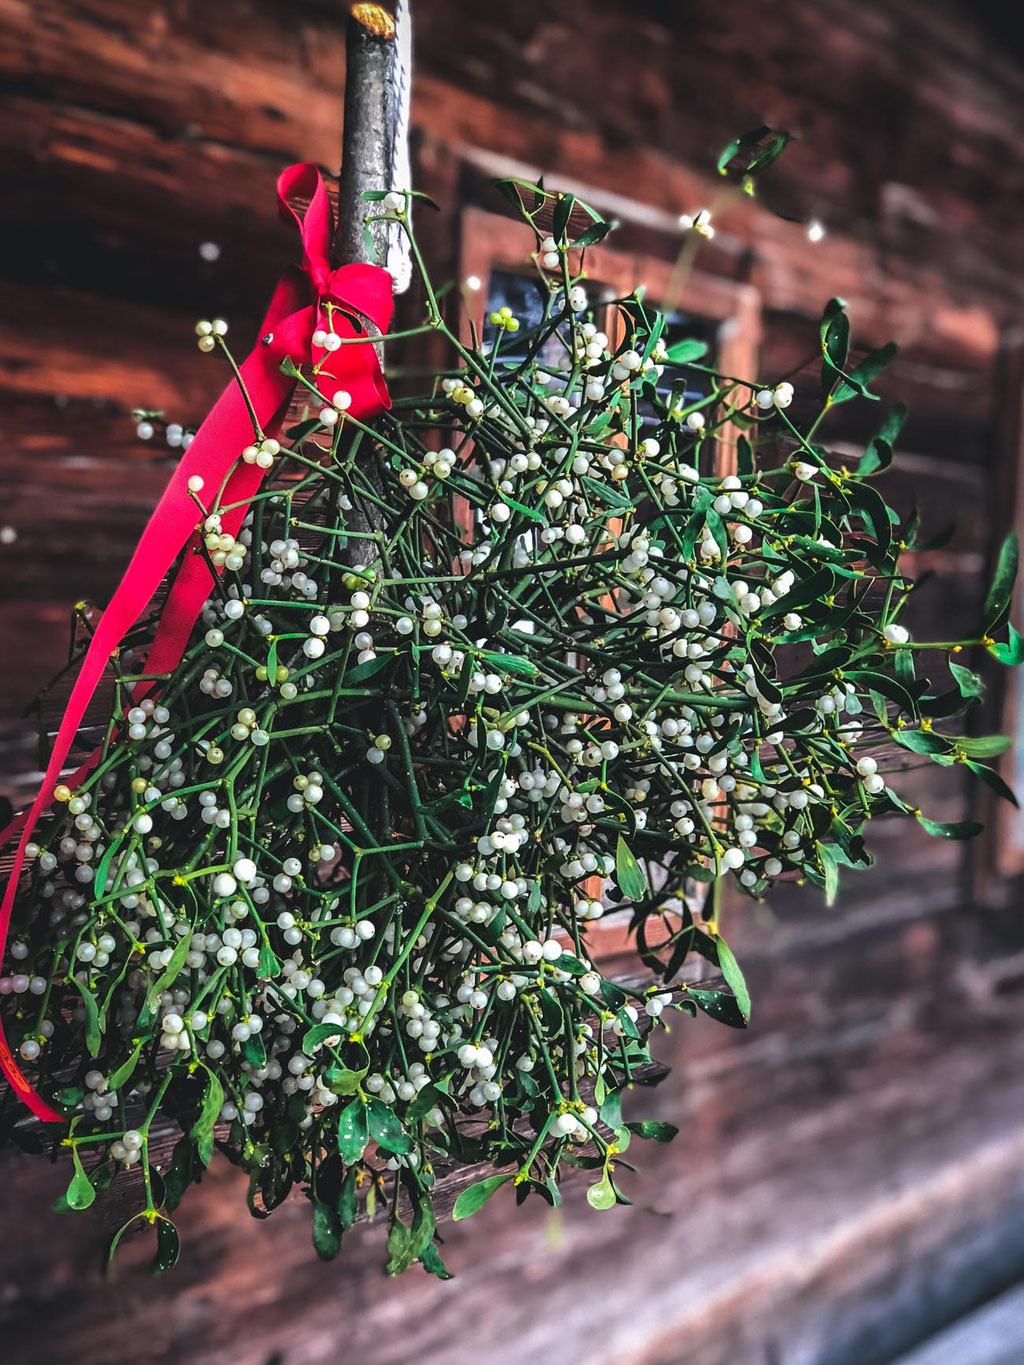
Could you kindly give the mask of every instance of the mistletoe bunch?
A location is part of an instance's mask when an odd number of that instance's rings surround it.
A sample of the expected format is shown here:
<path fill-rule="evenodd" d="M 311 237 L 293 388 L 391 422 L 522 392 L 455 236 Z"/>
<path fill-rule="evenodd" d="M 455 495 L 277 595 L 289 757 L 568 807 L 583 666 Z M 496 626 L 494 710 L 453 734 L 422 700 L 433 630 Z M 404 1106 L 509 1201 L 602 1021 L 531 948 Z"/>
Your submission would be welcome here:
<path fill-rule="evenodd" d="M 981 762 L 1004 744 L 947 730 L 982 690 L 959 653 L 977 643 L 1004 662 L 1021 662 L 1021 638 L 993 639 L 1007 617 L 1017 545 L 1005 545 L 977 639 L 921 645 L 900 621 L 913 583 L 899 568 L 903 551 L 922 547 L 914 521 L 900 522 L 875 487 L 892 456 L 902 412 L 890 412 L 854 469 L 842 467 L 816 433 L 829 410 L 870 393 L 893 347 L 850 364 L 848 317 L 833 299 L 820 325 L 822 404 L 809 426 L 789 420 L 794 385 L 721 375 L 695 341 L 665 344 L 665 318 L 635 293 L 596 313 L 586 295 L 584 253 L 609 227 L 567 197 L 513 181 L 505 186 L 533 229 L 544 317 L 532 326 L 499 309 L 486 344 L 462 345 L 424 271 L 425 333 L 447 339 L 452 365 L 371 428 L 350 418 L 345 392 L 322 396 L 315 370 L 288 361 L 308 408 L 283 445 L 258 430 L 239 458 L 269 471 L 236 539 L 222 531 L 223 490 L 194 486 L 211 594 L 181 666 L 132 706 L 143 666 L 122 655 L 101 759 L 75 790 L 65 787 L 32 856 L 0 1002 L 20 1055 L 64 1114 L 75 1169 L 65 1206 L 85 1208 L 120 1170 L 138 1165 L 161 1268 L 178 1255 L 172 1210 L 218 1146 L 249 1174 L 252 1212 L 267 1213 L 296 1185 L 312 1200 L 315 1249 L 329 1258 L 364 1204 L 387 1203 L 389 1272 L 416 1262 L 443 1276 L 431 1191 L 446 1169 L 489 1161 L 498 1171 L 460 1194 L 454 1216 L 467 1216 L 505 1182 L 557 1204 L 565 1164 L 595 1172 L 587 1198 L 598 1209 L 626 1200 L 614 1176 L 632 1138 L 670 1138 L 671 1125 L 621 1120 L 621 1094 L 650 1063 L 650 1040 L 667 1016 L 700 1011 L 742 1027 L 750 1009 L 742 974 L 716 922 L 722 885 L 761 899 L 779 879 L 809 880 L 834 894 L 839 868 L 867 866 L 866 822 L 907 807 L 888 782 L 901 754 L 966 765 L 999 790 L 1002 780 Z M 640 984 L 608 980 L 592 955 L 593 923 L 618 906 L 627 911 L 649 976 Z M 712 988 L 677 981 L 687 955 L 700 953 L 725 979 Z M 168 1169 L 151 1166 L 149 1144 L 170 1123 L 181 1133 Z M 199 324 L 200 347 L 230 358 L 223 324 Z M 409 224 L 409 196 L 391 193 L 371 211 Z M 931 835 L 960 839 L 974 830 L 913 813 Z M 938 684 L 922 674 L 924 660 L 943 665 Z"/>

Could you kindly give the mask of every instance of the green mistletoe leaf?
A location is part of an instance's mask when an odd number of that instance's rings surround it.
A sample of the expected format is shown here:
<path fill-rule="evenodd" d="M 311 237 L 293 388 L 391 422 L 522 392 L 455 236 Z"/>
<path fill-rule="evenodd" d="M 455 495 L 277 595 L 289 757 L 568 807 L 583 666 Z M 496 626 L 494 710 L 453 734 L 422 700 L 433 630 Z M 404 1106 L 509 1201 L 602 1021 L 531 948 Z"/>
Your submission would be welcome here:
<path fill-rule="evenodd" d="M 948 753 L 950 748 L 950 742 L 946 737 L 932 731 L 911 729 L 894 730 L 892 737 L 897 744 L 911 752 L 924 755 Z"/>
<path fill-rule="evenodd" d="M 356 1097 L 339 1113 L 337 1129 L 337 1146 L 343 1161 L 351 1165 L 361 1160 L 370 1138 L 368 1115 L 366 1101 L 361 1097 Z"/>
<path fill-rule="evenodd" d="M 346 672 L 345 679 L 346 685 L 361 683 L 376 675 L 393 662 L 393 655 L 383 654 L 355 666 Z"/>
<path fill-rule="evenodd" d="M 1006 643 L 996 642 L 988 646 L 988 650 L 997 660 L 1006 665 L 1015 666 L 1024 662 L 1024 636 L 1015 627 L 1012 623 L 1008 623 L 1008 639 Z"/>
<path fill-rule="evenodd" d="M 819 842 L 816 846 L 824 877 L 824 887 L 826 895 L 826 904 L 830 907 L 834 905 L 838 891 L 839 880 L 838 871 L 838 862 L 835 849 L 830 845 Z"/>
<path fill-rule="evenodd" d="M 310 1027 L 302 1037 L 302 1051 L 311 1058 L 321 1046 L 330 1040 L 334 1040 L 333 1045 L 338 1047 L 346 1036 L 344 1026 L 339 1024 L 321 1023 Z"/>
<path fill-rule="evenodd" d="M 724 176 L 731 171 L 735 175 L 746 177 L 760 174 L 775 162 L 785 149 L 791 137 L 789 133 L 762 125 L 741 135 L 730 143 L 720 154 L 717 161 L 717 171 Z"/>
<path fill-rule="evenodd" d="M 584 975 L 590 969 L 573 954 L 563 952 L 560 958 L 555 961 L 554 967 L 571 975 L 577 977 Z"/>
<path fill-rule="evenodd" d="M 950 661 L 949 666 L 950 672 L 957 683 L 962 696 L 973 698 L 980 697 L 984 690 L 984 683 L 978 674 L 967 668 Z"/>
<path fill-rule="evenodd" d="M 262 979 L 270 979 L 281 974 L 281 964 L 271 948 L 270 944 L 265 942 L 261 946 L 259 951 L 258 976 Z"/>
<path fill-rule="evenodd" d="M 398 1116 L 382 1101 L 373 1095 L 367 1102 L 367 1116 L 370 1136 L 382 1147 L 389 1151 L 399 1155 L 409 1153 L 413 1148 L 413 1141 L 405 1131 Z"/>
<path fill-rule="evenodd" d="M 167 1211 L 173 1211 L 179 1204 L 187 1188 L 196 1177 L 195 1164 L 197 1154 L 195 1142 L 188 1133 L 178 1140 L 173 1151 L 171 1164 L 164 1172 L 164 1206 Z"/>
<path fill-rule="evenodd" d="M 419 1257 L 420 1263 L 426 1272 L 444 1280 L 449 1280 L 453 1278 L 452 1274 L 447 1268 L 437 1248 L 433 1243 L 429 1243 L 423 1250 Z"/>
<path fill-rule="evenodd" d="M 867 387 L 888 365 L 898 350 L 895 343 L 890 342 L 884 346 L 872 351 L 855 367 L 850 372 L 846 379 L 841 380 L 832 396 L 833 405 L 858 396 L 875 399 L 877 396 L 868 392 Z"/>
<path fill-rule="evenodd" d="M 961 754 L 972 758 L 992 758 L 997 757 L 1008 751 L 1012 745 L 1012 739 L 1006 735 L 991 735 L 989 736 L 969 737 L 959 736 L 949 743 L 954 743 L 957 751 Z"/>
<path fill-rule="evenodd" d="M 749 1023 L 751 1006 L 749 991 L 743 974 L 733 953 L 724 939 L 719 936 L 715 940 L 718 952 L 718 963 L 727 984 L 732 991 L 738 1008 L 745 1022 Z"/>
<path fill-rule="evenodd" d="M 919 823 L 929 835 L 952 840 L 963 840 L 974 837 L 981 832 L 982 826 L 975 821 L 966 821 L 946 823 L 932 821 L 917 811 L 916 816 Z"/>
<path fill-rule="evenodd" d="M 355 1224 L 358 1207 L 356 1188 L 356 1173 L 355 1169 L 349 1169 L 341 1186 L 338 1199 L 337 1209 L 342 1228 L 347 1229 Z"/>
<path fill-rule="evenodd" d="M 224 1101 L 224 1092 L 222 1084 L 216 1075 L 208 1070 L 203 1102 L 199 1114 L 190 1131 L 190 1135 L 195 1142 L 200 1162 L 204 1167 L 208 1166 L 212 1157 L 215 1125 L 219 1118 Z"/>
<path fill-rule="evenodd" d="M 267 1060 L 266 1047 L 262 1035 L 257 1033 L 252 1035 L 242 1043 L 242 1054 L 247 1064 L 256 1069 L 265 1065 Z"/>
<path fill-rule="evenodd" d="M 81 1211 L 91 1206 L 96 1196 L 96 1191 L 82 1164 L 76 1145 L 72 1143 L 72 1157 L 74 1168 L 73 1175 L 64 1197 L 64 1202 L 69 1209 L 76 1211 Z"/>
<path fill-rule="evenodd" d="M 568 193 L 559 193 L 556 197 L 555 207 L 552 218 L 552 230 L 551 234 L 557 242 L 564 240 L 566 231 L 576 200 L 575 195 Z"/>
<path fill-rule="evenodd" d="M 390 1277 L 401 1273 L 411 1265 L 415 1256 L 412 1230 L 395 1217 L 390 1225 L 386 1245 L 387 1258 L 384 1272 Z"/>
<path fill-rule="evenodd" d="M 874 535 L 881 555 L 888 554 L 892 542 L 892 523 L 889 509 L 882 498 L 870 484 L 851 482 L 848 488 L 849 500 L 861 514 Z"/>
<path fill-rule="evenodd" d="M 1019 807 L 1019 802 L 1013 790 L 1001 776 L 998 772 L 972 760 L 967 760 L 966 766 L 999 796 L 1015 807 Z"/>
<path fill-rule="evenodd" d="M 287 429 L 285 434 L 294 444 L 298 444 L 308 436 L 322 427 L 319 418 L 310 418 L 296 424 Z"/>
<path fill-rule="evenodd" d="M 1006 537 L 1000 549 L 994 576 L 986 597 L 982 614 L 983 626 L 986 634 L 990 634 L 1001 624 L 1009 608 L 1017 576 L 1019 557 L 1019 542 L 1017 534 L 1013 532 Z"/>
<path fill-rule="evenodd" d="M 612 231 L 618 226 L 618 222 L 614 220 L 607 221 L 603 220 L 597 220 L 581 233 L 571 245 L 575 248 L 584 248 L 599 243 Z"/>
<path fill-rule="evenodd" d="M 593 1208 L 602 1211 L 612 1208 L 616 1202 L 615 1191 L 608 1173 L 606 1169 L 601 1180 L 588 1188 L 586 1196 L 588 1204 Z"/>
<path fill-rule="evenodd" d="M 618 511 L 632 510 L 634 506 L 633 500 L 629 496 L 613 486 L 588 476 L 583 476 L 580 481 L 592 496 L 605 506 Z"/>
<path fill-rule="evenodd" d="M 319 1258 L 326 1261 L 334 1260 L 340 1251 L 342 1236 L 341 1220 L 336 1209 L 319 1198 L 313 1200 L 312 1238 L 315 1251 Z"/>
<path fill-rule="evenodd" d="M 832 298 L 827 305 L 823 314 L 820 330 L 823 359 L 821 383 L 823 397 L 827 399 L 838 381 L 842 378 L 850 344 L 850 325 L 845 311 L 845 302 L 839 298 Z"/>
<path fill-rule="evenodd" d="M 734 1028 L 746 1028 L 747 1021 L 735 997 L 731 994 L 722 991 L 693 987 L 688 988 L 686 998 L 691 999 L 702 1011 L 718 1021 Z"/>
<path fill-rule="evenodd" d="M 133 1073 L 137 1065 L 145 1040 L 137 1039 L 128 1058 L 108 1078 L 108 1089 L 115 1092 L 120 1090 Z"/>
<path fill-rule="evenodd" d="M 680 1128 L 669 1122 L 649 1121 L 628 1122 L 625 1126 L 632 1133 L 644 1139 L 652 1139 L 661 1143 L 666 1143 L 674 1139 L 678 1134 Z"/>
<path fill-rule="evenodd" d="M 623 897 L 630 900 L 638 900 L 643 898 L 647 891 L 646 878 L 635 857 L 624 838 L 620 834 L 616 847 L 616 879 Z"/>
<path fill-rule="evenodd" d="M 180 1248 L 180 1238 L 174 1223 L 162 1214 L 158 1214 L 155 1220 L 155 1226 L 157 1245 L 156 1251 L 150 1267 L 154 1273 L 161 1273 L 173 1267 L 179 1258 Z"/>
<path fill-rule="evenodd" d="M 71 978 L 82 999 L 85 1012 L 85 1043 L 90 1056 L 94 1057 L 98 1056 L 102 1045 L 102 1025 L 99 1007 L 94 994 L 76 977 Z"/>
<path fill-rule="evenodd" d="M 176 982 L 184 967 L 185 959 L 190 949 L 191 934 L 187 932 L 181 936 L 173 950 L 171 957 L 166 967 L 149 989 L 146 1002 L 147 1010 L 152 1010 L 163 991 Z"/>
<path fill-rule="evenodd" d="M 455 1202 L 452 1214 L 453 1221 L 460 1221 L 469 1217 L 476 1212 L 494 1195 L 499 1188 L 515 1177 L 516 1171 L 509 1171 L 485 1179 L 475 1183 L 460 1193 Z"/>
<path fill-rule="evenodd" d="M 546 518 L 542 511 L 528 506 L 503 493 L 501 500 L 522 516 L 537 524 L 546 524 Z"/>
<path fill-rule="evenodd" d="M 707 355 L 709 349 L 707 343 L 695 338 L 685 338 L 667 347 L 667 362 L 674 365 L 684 365 L 693 363 L 702 359 Z"/>
<path fill-rule="evenodd" d="M 905 687 L 895 679 L 885 674 L 871 670 L 851 669 L 846 671 L 845 677 L 862 688 L 878 694 L 897 705 L 901 713 L 914 717 L 918 714 L 915 700 Z"/>
<path fill-rule="evenodd" d="M 357 1070 L 353 1070 L 339 1066 L 329 1066 L 324 1073 L 323 1081 L 325 1086 L 331 1093 L 341 1096 L 345 1096 L 357 1093 L 361 1083 L 367 1072 L 369 1066 Z"/>
<path fill-rule="evenodd" d="M 431 1083 L 421 1088 L 414 1099 L 410 1102 L 406 1112 L 407 1120 L 411 1123 L 419 1121 L 435 1107 L 451 1106 L 454 1102 L 446 1092 L 451 1080 L 447 1076 L 442 1081 L 437 1084 Z"/>
<path fill-rule="evenodd" d="M 490 651 L 480 650 L 479 658 L 496 671 L 503 671 L 511 675 L 532 679 L 536 678 L 538 674 L 538 668 L 531 660 L 515 655 Z"/>

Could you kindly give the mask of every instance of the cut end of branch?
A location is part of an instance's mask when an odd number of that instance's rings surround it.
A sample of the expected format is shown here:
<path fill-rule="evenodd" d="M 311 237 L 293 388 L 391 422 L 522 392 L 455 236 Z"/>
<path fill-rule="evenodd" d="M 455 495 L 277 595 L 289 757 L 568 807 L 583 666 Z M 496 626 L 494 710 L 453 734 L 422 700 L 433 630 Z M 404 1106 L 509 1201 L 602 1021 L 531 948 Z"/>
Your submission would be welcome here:
<path fill-rule="evenodd" d="M 386 41 L 394 39 L 396 31 L 395 22 L 392 16 L 379 5 L 367 3 L 358 3 L 353 6 L 352 13 L 352 19 L 364 28 L 372 36 Z"/>

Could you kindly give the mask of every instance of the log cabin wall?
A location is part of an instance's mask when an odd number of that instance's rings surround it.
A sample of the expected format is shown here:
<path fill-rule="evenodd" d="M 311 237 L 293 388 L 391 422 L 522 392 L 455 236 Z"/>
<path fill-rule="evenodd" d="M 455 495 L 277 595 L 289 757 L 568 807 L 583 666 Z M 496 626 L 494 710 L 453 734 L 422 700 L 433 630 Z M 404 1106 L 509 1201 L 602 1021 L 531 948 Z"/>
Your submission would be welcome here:
<path fill-rule="evenodd" d="M 184 1204 L 184 1263 L 157 1283 L 144 1272 L 145 1248 L 130 1249 L 116 1287 L 102 1286 L 93 1214 L 61 1222 L 44 1210 L 64 1179 L 41 1163 L 8 1158 L 3 1171 L 0 1319 L 6 1361 L 38 1361 L 72 1349 L 80 1365 L 119 1359 L 233 1365 L 301 1365 L 357 1359 L 376 1365 L 538 1362 L 564 1351 L 599 1365 L 867 1365 L 888 1360 L 1024 1271 L 1024 1092 L 1019 1035 L 1024 948 L 1014 886 L 989 874 L 998 850 L 929 841 L 913 822 L 884 825 L 872 839 L 879 870 L 851 880 L 831 912 L 814 892 L 731 909 L 729 926 L 755 990 L 753 1029 L 737 1035 L 706 1020 L 679 1023 L 663 1047 L 675 1074 L 656 1094 L 656 1108 L 684 1128 L 676 1144 L 646 1154 L 631 1209 L 597 1216 L 570 1190 L 564 1210 L 513 1213 L 506 1199 L 447 1232 L 451 1286 L 412 1272 L 396 1284 L 379 1279 L 377 1232 L 359 1229 L 334 1266 L 313 1260 L 305 1203 L 293 1201 L 268 1223 L 250 1223 L 234 1173 L 217 1169 Z M 994 541 L 1014 517 L 1024 295 L 1020 53 L 961 6 L 901 0 L 761 0 L 522 0 L 503 11 L 467 0 L 415 0 L 417 182 L 444 206 L 422 229 L 439 276 L 459 265 L 465 207 L 494 207 L 486 177 L 522 167 L 591 196 L 622 219 L 630 251 L 671 262 L 680 240 L 672 225 L 719 193 L 708 168 L 733 134 L 762 121 L 800 134 L 765 185 L 765 199 L 793 217 L 826 224 L 821 243 L 751 200 L 727 208 L 700 270 L 757 292 L 765 373 L 782 373 L 813 353 L 821 305 L 834 292 L 847 298 L 859 344 L 901 343 L 882 391 L 912 405 L 891 487 L 935 528 L 955 517 L 957 536 L 923 565 L 935 571 L 913 625 L 946 639 L 971 626 Z M 0 0 L 5 241 L 0 267 L 3 504 L 0 508 L 0 712 L 5 790 L 20 799 L 35 761 L 20 710 L 65 658 L 70 603 L 107 597 L 171 467 L 171 452 L 136 440 L 129 412 L 138 404 L 196 421 L 224 379 L 189 341 L 196 317 L 223 314 L 246 342 L 293 242 L 274 214 L 274 177 L 288 159 L 337 166 L 344 17 L 332 0 Z M 905 779 L 936 819 L 958 819 L 979 802 L 952 771 Z M 876 414 L 855 410 L 832 438 L 855 444 Z"/>

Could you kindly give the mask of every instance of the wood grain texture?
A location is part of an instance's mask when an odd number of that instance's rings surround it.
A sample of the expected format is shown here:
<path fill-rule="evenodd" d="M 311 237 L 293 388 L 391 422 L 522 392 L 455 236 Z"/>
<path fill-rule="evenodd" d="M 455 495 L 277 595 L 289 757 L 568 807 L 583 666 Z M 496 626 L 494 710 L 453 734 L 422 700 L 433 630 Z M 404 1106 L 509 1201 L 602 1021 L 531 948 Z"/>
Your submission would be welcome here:
<path fill-rule="evenodd" d="M 151 1250 L 143 1237 L 127 1246 L 113 1298 L 102 1292 L 97 1265 L 102 1235 L 93 1212 L 71 1221 L 42 1213 L 25 1220 L 23 1237 L 0 1244 L 0 1274 L 8 1287 L 0 1318 L 13 1361 L 31 1360 L 43 1318 L 54 1341 L 75 1332 L 77 1359 L 95 1365 L 146 1344 L 146 1358 L 158 1363 L 201 1358 L 205 1365 L 250 1365 L 279 1357 L 293 1365 L 333 1362 L 341 1349 L 379 1365 L 485 1360 L 491 1365 L 547 1359 L 554 1337 L 585 1359 L 653 1365 L 822 1361 L 834 1365 L 865 1365 L 907 1345 L 995 1280 L 1005 1283 L 1024 1265 L 1018 1218 L 1024 1205 L 1024 1148 L 1015 1115 L 1021 1103 L 1020 1044 L 1006 1026 L 1020 1002 L 1009 997 L 972 1009 L 967 974 L 949 970 L 950 956 L 970 949 L 972 934 L 948 900 L 925 915 L 897 895 L 882 908 L 833 920 L 831 936 L 787 929 L 784 905 L 782 931 L 752 935 L 747 960 L 758 1006 L 757 1032 L 748 1038 L 702 1020 L 680 1024 L 658 1049 L 678 1070 L 659 1090 L 633 1096 L 629 1108 L 684 1124 L 675 1146 L 645 1150 L 641 1175 L 625 1177 L 635 1207 L 601 1216 L 586 1208 L 575 1184 L 560 1216 L 495 1200 L 469 1223 L 445 1226 L 445 1254 L 459 1278 L 444 1286 L 417 1273 L 388 1285 L 379 1280 L 380 1229 L 356 1229 L 333 1267 L 309 1257 L 308 1205 L 292 1199 L 265 1224 L 242 1215 L 243 1183 L 220 1162 L 180 1212 L 186 1257 L 173 1275 L 154 1282 L 144 1268 Z M 7 1168 L 26 1204 L 56 1195 L 64 1179 L 43 1163 L 22 1160 Z M 943 1291 L 940 1303 L 920 1299 L 923 1282 Z M 787 938 L 787 960 L 777 957 L 778 932 Z"/>
<path fill-rule="evenodd" d="M 882 822 L 870 835 L 877 868 L 844 880 L 838 907 L 827 911 L 816 892 L 727 907 L 725 930 L 751 980 L 756 1012 L 748 1034 L 684 1020 L 658 1048 L 673 1077 L 630 1103 L 683 1126 L 675 1145 L 644 1151 L 631 1210 L 595 1215 L 574 1183 L 559 1217 L 497 1199 L 471 1221 L 443 1229 L 456 1282 L 380 1280 L 380 1230 L 357 1228 L 333 1267 L 312 1258 L 306 1203 L 294 1198 L 265 1224 L 249 1221 L 237 1175 L 220 1160 L 182 1210 L 185 1260 L 168 1278 L 150 1280 L 144 1238 L 131 1241 L 113 1292 L 99 1272 L 102 1219 L 45 1213 L 66 1177 L 42 1161 L 5 1160 L 0 1243 L 0 1340 L 12 1365 L 73 1353 L 80 1365 L 147 1359 L 155 1365 L 326 1365 L 351 1358 L 373 1365 L 539 1365 L 558 1353 L 605 1365 L 880 1365 L 1024 1272 L 1024 1150 L 1019 1133 L 1024 937 L 1012 887 L 984 914 L 971 906 L 970 850 L 928 838 L 914 822 Z M 795 371 L 798 411 L 815 385 L 816 318 L 831 293 L 848 298 L 858 347 L 896 339 L 902 348 L 879 391 L 912 404 L 889 494 L 902 510 L 917 502 L 928 525 L 959 522 L 950 547 L 919 562 L 936 576 L 911 605 L 915 632 L 967 631 L 977 610 L 994 537 L 1007 515 L 994 474 L 1013 461 L 1001 350 L 1024 307 L 1024 149 L 1018 136 L 1024 92 L 1021 70 L 956 0 L 794 0 L 782 6 L 743 0 L 565 0 L 558 6 L 527 0 L 501 11 L 466 0 L 416 0 L 416 184 L 439 200 L 442 214 L 419 213 L 421 240 L 440 277 L 469 269 L 469 217 L 497 208 L 488 177 L 524 168 L 584 194 L 621 221 L 620 253 L 670 265 L 678 249 L 677 215 L 714 203 L 719 234 L 701 260 L 703 289 L 756 300 L 764 375 Z M 195 422 L 226 379 L 191 343 L 195 317 L 225 314 L 239 350 L 251 340 L 273 281 L 296 247 L 274 210 L 274 178 L 286 160 L 311 159 L 338 170 L 345 11 L 330 0 L 0 0 L 0 130 L 7 250 L 0 255 L 1 528 L 0 545 L 0 790 L 27 796 L 37 756 L 19 712 L 66 657 L 68 609 L 77 598 L 106 599 L 171 465 L 170 451 L 135 439 L 130 413 L 138 404 Z M 713 158 L 738 131 L 762 121 L 791 128 L 798 137 L 764 183 L 763 201 L 722 201 Z M 906 772 L 901 789 L 938 819 L 961 819 L 972 805 L 959 770 Z M 846 404 L 827 435 L 851 455 L 872 432 L 877 406 Z M 627 975 L 636 966 L 614 926 L 601 938 L 604 961 Z M 812 247 L 801 224 L 816 216 L 827 237 Z"/>

